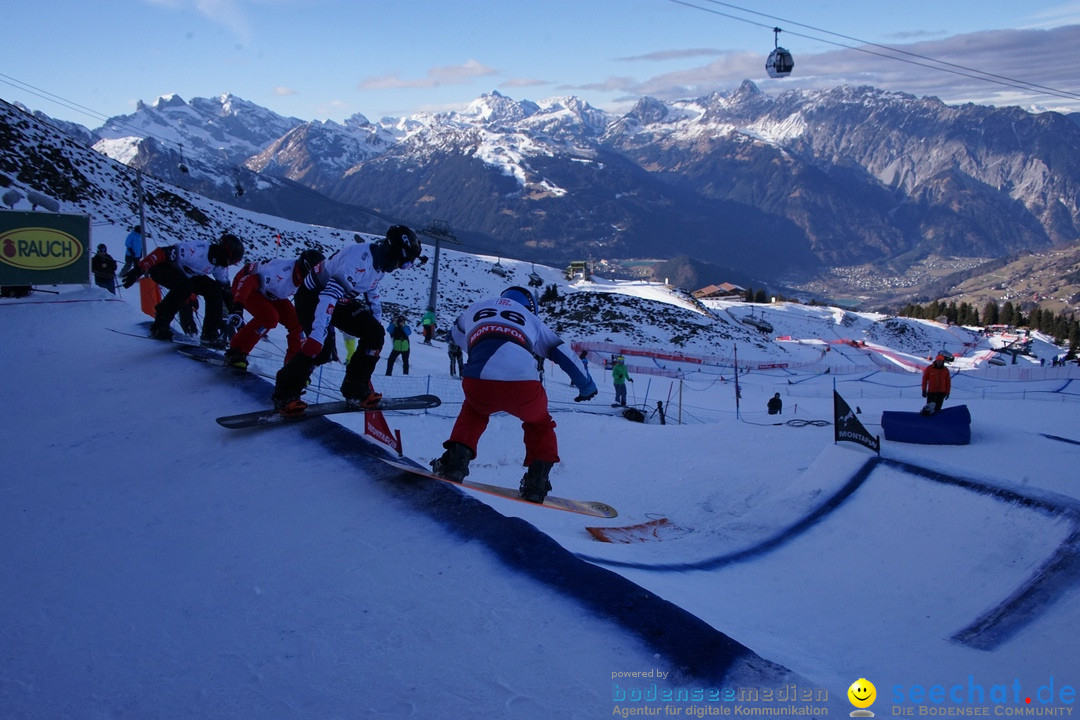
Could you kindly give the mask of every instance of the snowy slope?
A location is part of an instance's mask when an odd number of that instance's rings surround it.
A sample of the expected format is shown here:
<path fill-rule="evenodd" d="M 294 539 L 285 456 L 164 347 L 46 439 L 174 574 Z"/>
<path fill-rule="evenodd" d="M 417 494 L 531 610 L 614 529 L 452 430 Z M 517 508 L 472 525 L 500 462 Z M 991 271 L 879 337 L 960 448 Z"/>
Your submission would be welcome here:
<path fill-rule="evenodd" d="M 877 318 L 795 305 L 754 308 L 787 337 L 830 350 L 797 351 L 800 367 L 768 367 L 785 354 L 751 330 L 716 345 L 681 349 L 740 361 L 738 406 L 731 363 L 684 363 L 632 356 L 631 402 L 649 415 L 647 424 L 627 422 L 616 409 L 600 353 L 589 358 L 601 395 L 581 405 L 557 368 L 545 372 L 563 458 L 551 475 L 556 494 L 607 501 L 620 511 L 618 519 L 594 520 L 401 478 L 370 458 L 358 418 L 252 433 L 222 430 L 212 417 L 265 405 L 270 387 L 189 361 L 158 342 L 108 332 L 136 326 L 138 310 L 96 289 L 61 288 L 63 294 L 0 302 L 0 363 L 12 409 L 3 419 L 2 581 L 0 703 L 12 717 L 493 717 L 609 717 L 623 709 L 661 708 L 632 693 L 662 688 L 803 688 L 828 695 L 816 715 L 847 713 L 846 686 L 863 676 L 878 685 L 878 715 L 918 714 L 908 695 L 916 685 L 1016 685 L 1040 707 L 1039 689 L 1080 685 L 1080 659 L 1071 636 L 1080 614 L 1077 576 L 1080 373 L 1020 358 L 1017 366 L 994 368 L 972 361 L 956 379 L 951 404 L 967 403 L 974 419 L 970 446 L 884 444 L 881 460 L 862 447 L 832 442 L 833 383 L 874 433 L 882 411 L 919 407 L 916 366 L 928 352 L 958 341 L 957 330 L 927 323 L 911 346 L 856 347 L 838 340 L 871 341 Z M 440 452 L 461 400 L 443 348 L 413 344 L 411 375 L 375 376 L 383 393 L 436 392 L 445 402 L 435 411 L 389 415 L 410 456 L 425 462 Z M 472 478 L 512 486 L 521 476 L 520 426 L 512 418 L 496 417 L 481 442 Z M 487 261 L 462 256 L 446 279 L 447 305 L 507 283 L 489 272 Z M 401 272 L 387 283 L 385 298 L 418 320 L 427 285 Z M 585 527 L 626 528 L 662 520 L 669 528 L 627 544 L 600 543 Z M 273 335 L 252 369 L 270 375 L 280 366 L 281 337 Z M 565 295 L 618 291 L 625 298 L 646 294 L 632 284 L 621 287 L 562 286 Z M 326 366 L 310 391 L 333 396 L 342 368 Z M 620 344 L 630 338 L 571 331 L 565 339 Z M 786 402 L 780 419 L 763 411 L 774 391 Z M 723 703 L 667 703 L 684 715 Z M 719 323 L 750 309 L 734 303 L 716 310 Z M 905 360 L 893 369 L 865 359 L 887 353 Z M 1059 350 L 1040 338 L 1034 350 L 1048 358 Z M 671 328 L 642 329 L 659 344 Z M 619 675 L 655 671 L 673 674 L 663 679 Z M 749 648 L 758 658 L 724 643 L 724 634 Z M 656 401 L 666 403 L 667 425 L 658 423 Z"/>

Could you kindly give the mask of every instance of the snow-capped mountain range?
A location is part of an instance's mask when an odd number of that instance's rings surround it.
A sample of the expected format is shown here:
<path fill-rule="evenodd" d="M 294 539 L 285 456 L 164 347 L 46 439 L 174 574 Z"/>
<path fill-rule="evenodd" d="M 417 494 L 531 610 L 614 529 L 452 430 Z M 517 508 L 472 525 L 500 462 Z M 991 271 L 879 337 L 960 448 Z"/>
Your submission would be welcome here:
<path fill-rule="evenodd" d="M 692 258 L 705 264 L 701 283 L 729 280 L 778 288 L 805 287 L 839 267 L 869 264 L 874 274 L 900 274 L 931 257 L 968 258 L 968 267 L 1017 254 L 1076 249 L 1080 235 L 1080 124 L 1061 114 L 969 105 L 951 108 L 936 100 L 864 87 L 765 94 L 748 80 L 737 91 L 672 102 L 645 98 L 623 116 L 600 111 L 578 97 L 518 101 L 496 92 L 485 94 L 461 111 L 371 121 L 359 114 L 342 123 L 288 119 L 231 95 L 187 101 L 171 94 L 94 129 L 59 126 L 106 154 L 159 179 L 234 205 L 302 221 L 378 232 L 391 217 L 419 226 L 437 218 L 447 221 L 466 246 L 493 254 L 556 264 L 583 258 Z"/>

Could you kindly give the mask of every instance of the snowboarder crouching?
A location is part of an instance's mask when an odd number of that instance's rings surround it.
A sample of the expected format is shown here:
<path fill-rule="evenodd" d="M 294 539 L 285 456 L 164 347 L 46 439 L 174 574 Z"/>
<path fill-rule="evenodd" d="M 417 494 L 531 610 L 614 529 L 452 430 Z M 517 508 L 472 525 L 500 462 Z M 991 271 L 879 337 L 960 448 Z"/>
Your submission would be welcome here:
<path fill-rule="evenodd" d="M 377 286 L 385 273 L 410 268 L 420 256 L 421 246 L 412 230 L 400 224 L 388 229 L 385 238 L 372 243 L 354 244 L 343 247 L 314 268 L 297 291 L 294 301 L 300 323 L 307 336 L 301 343 L 299 350 L 277 373 L 272 399 L 276 410 L 287 415 L 302 413 L 308 404 L 300 399 L 314 366 L 331 361 L 335 350 L 333 327 L 358 339 L 358 349 L 348 364 L 340 390 L 347 404 L 360 408 L 376 408 L 382 395 L 371 389 L 371 378 L 387 335 L 382 325 L 381 301 Z"/>
<path fill-rule="evenodd" d="M 325 258 L 319 250 L 304 250 L 296 259 L 284 258 L 246 264 L 236 275 L 232 283 L 233 311 L 227 323 L 239 328 L 232 337 L 225 353 L 225 364 L 235 369 L 246 370 L 248 366 L 247 356 L 258 342 L 280 323 L 286 330 L 287 347 L 285 357 L 286 363 L 298 352 L 303 335 L 291 298 L 306 278 Z M 251 314 L 251 322 L 241 324 L 243 310 Z"/>
<path fill-rule="evenodd" d="M 579 393 L 575 401 L 589 400 L 597 394 L 596 385 L 570 348 L 537 315 L 537 303 L 530 290 L 514 285 L 499 296 L 474 303 L 457 318 L 451 330 L 453 339 L 468 352 L 462 382 L 465 398 L 449 438 L 443 445 L 445 452 L 431 463 L 434 473 L 458 483 L 469 474 L 469 462 L 477 456 L 478 442 L 494 413 L 506 412 L 522 420 L 525 449 L 523 465 L 527 468 L 519 487 L 520 496 L 529 502 L 542 503 L 551 487 L 548 477 L 554 463 L 559 462 L 555 423 L 548 410 L 548 399 L 537 369 L 536 356 L 552 360 L 568 374 Z"/>
<path fill-rule="evenodd" d="M 244 254 L 244 244 L 235 234 L 224 233 L 217 242 L 194 241 L 159 247 L 134 264 L 123 277 L 123 286 L 128 289 L 144 274 L 169 291 L 155 308 L 155 318 L 150 328 L 150 337 L 169 341 L 174 336 L 169 324 L 194 294 L 205 298 L 205 313 L 201 336 L 202 345 L 223 350 L 226 344 L 222 336 L 223 303 L 232 304 L 232 295 L 227 268 L 240 262 Z"/>

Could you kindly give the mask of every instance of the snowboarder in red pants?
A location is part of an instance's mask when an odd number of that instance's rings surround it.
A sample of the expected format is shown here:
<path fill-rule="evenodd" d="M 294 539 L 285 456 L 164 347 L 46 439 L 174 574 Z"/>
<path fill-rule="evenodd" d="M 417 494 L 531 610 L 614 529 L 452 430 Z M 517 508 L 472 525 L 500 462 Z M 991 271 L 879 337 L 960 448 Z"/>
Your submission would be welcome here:
<path fill-rule="evenodd" d="M 559 461 L 555 423 L 549 412 L 547 395 L 538 375 L 536 356 L 552 360 L 566 372 L 579 392 L 576 401 L 589 400 L 597 394 L 597 387 L 572 350 L 538 317 L 536 300 L 529 290 L 517 286 L 506 289 L 499 297 L 476 302 L 457 318 L 451 331 L 454 340 L 468 352 L 462 383 L 465 399 L 449 438 L 444 444 L 445 453 L 431 463 L 434 473 L 458 483 L 468 475 L 470 461 L 476 457 L 478 441 L 487 427 L 491 414 L 505 412 L 521 419 L 524 436 L 526 472 L 520 484 L 520 497 L 531 502 L 542 503 L 551 487 L 548 477 L 552 466 Z"/>
<path fill-rule="evenodd" d="M 280 323 L 287 331 L 286 363 L 298 351 L 303 335 L 294 305 L 290 299 L 311 271 L 324 260 L 324 255 L 317 250 L 310 249 L 302 252 L 296 260 L 285 258 L 246 264 L 234 278 L 232 286 L 234 313 L 228 320 L 229 324 L 238 325 L 244 309 L 252 315 L 251 321 L 242 325 L 232 338 L 225 354 L 225 365 L 240 370 L 246 370 L 248 365 L 247 357 L 259 340 Z"/>

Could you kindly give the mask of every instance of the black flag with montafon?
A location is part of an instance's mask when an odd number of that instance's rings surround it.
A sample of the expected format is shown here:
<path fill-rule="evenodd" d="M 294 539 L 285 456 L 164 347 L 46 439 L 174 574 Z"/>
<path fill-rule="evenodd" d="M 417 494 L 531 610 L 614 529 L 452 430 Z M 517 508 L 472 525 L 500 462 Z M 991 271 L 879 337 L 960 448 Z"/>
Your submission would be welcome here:
<path fill-rule="evenodd" d="M 834 389 L 834 436 L 835 442 L 846 441 L 854 442 L 863 445 L 880 454 L 880 438 L 872 435 L 868 432 L 846 402 Z"/>

